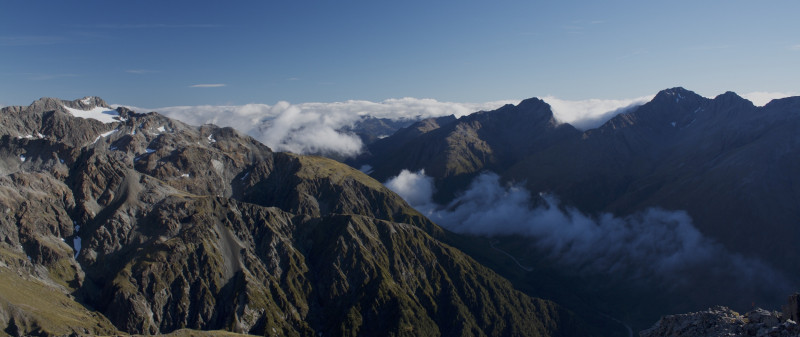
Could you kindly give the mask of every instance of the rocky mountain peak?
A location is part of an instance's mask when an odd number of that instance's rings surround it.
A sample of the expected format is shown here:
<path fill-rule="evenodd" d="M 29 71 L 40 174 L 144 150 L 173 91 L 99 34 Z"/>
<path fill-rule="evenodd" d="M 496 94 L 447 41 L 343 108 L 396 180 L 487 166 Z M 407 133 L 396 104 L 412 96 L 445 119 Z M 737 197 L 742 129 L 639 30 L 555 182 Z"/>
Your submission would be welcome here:
<path fill-rule="evenodd" d="M 719 104 L 722 106 L 730 106 L 745 107 L 750 108 L 754 107 L 753 103 L 746 99 L 731 91 L 728 91 L 722 94 L 721 94 L 714 98 L 714 102 Z"/>
<path fill-rule="evenodd" d="M 526 99 L 515 105 L 508 104 L 493 111 L 482 111 L 466 116 L 460 118 L 459 122 L 471 122 L 476 121 L 486 125 L 494 125 L 499 128 L 508 127 L 516 128 L 545 127 L 554 126 L 558 124 L 555 120 L 551 107 L 547 103 L 540 99 L 535 97 Z"/>
<path fill-rule="evenodd" d="M 60 108 L 65 103 L 60 99 L 47 97 L 43 97 L 33 102 L 28 106 L 27 110 L 31 112 L 42 112 L 56 110 Z"/>
<path fill-rule="evenodd" d="M 691 104 L 695 102 L 703 100 L 704 98 L 695 92 L 679 87 L 666 89 L 659 92 L 649 103 L 663 105 L 661 104 L 678 105 L 682 105 Z"/>
<path fill-rule="evenodd" d="M 28 111 L 33 112 L 43 112 L 56 110 L 63 106 L 75 109 L 87 110 L 98 107 L 102 107 L 112 109 L 103 99 L 95 96 L 87 96 L 80 99 L 72 100 L 64 100 L 56 98 L 47 97 L 43 97 L 35 101 L 28 106 Z"/>
<path fill-rule="evenodd" d="M 87 96 L 70 102 L 77 105 L 83 109 L 88 109 L 96 107 L 103 107 L 110 108 L 110 106 L 102 99 L 98 97 L 94 96 Z"/>

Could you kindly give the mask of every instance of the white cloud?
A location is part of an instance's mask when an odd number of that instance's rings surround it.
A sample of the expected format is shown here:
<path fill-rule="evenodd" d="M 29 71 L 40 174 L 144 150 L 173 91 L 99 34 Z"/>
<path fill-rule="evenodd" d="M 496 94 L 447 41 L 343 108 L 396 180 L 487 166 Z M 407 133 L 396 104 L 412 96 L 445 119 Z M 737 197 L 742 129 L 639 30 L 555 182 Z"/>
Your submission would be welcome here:
<path fill-rule="evenodd" d="M 126 73 L 135 74 L 142 74 L 155 73 L 157 72 L 153 70 L 141 69 L 128 69 L 130 70 L 125 70 Z"/>
<path fill-rule="evenodd" d="M 591 216 L 561 204 L 554 195 L 542 195 L 543 205 L 534 208 L 530 192 L 519 186 L 503 186 L 495 173 L 485 173 L 475 178 L 467 190 L 447 205 L 437 205 L 430 200 L 434 189 L 433 180 L 421 171 L 416 173 L 403 170 L 400 175 L 387 181 L 386 186 L 396 192 L 414 207 L 438 224 L 454 232 L 486 236 L 521 235 L 531 239 L 531 244 L 560 266 L 573 269 L 583 274 L 603 274 L 625 277 L 632 280 L 647 280 L 665 286 L 680 284 L 691 286 L 691 281 L 708 282 L 712 279 L 696 280 L 696 278 L 714 278 L 712 284 L 725 283 L 751 291 L 774 291 L 776 296 L 783 296 L 782 291 L 788 291 L 788 282 L 786 278 L 759 260 L 732 253 L 716 242 L 700 233 L 686 212 L 651 208 L 628 216 L 618 217 L 607 213 Z"/>
<path fill-rule="evenodd" d="M 218 83 L 214 84 L 197 84 L 189 86 L 192 88 L 211 88 L 222 87 L 226 86 L 226 84 Z"/>
<path fill-rule="evenodd" d="M 614 100 L 592 99 L 573 101 L 559 99 L 551 96 L 547 96 L 542 99 L 550 105 L 553 111 L 555 118 L 561 122 L 570 124 L 581 130 L 586 130 L 598 127 L 610 119 L 619 114 L 641 105 L 651 100 L 654 96 L 646 96 L 630 99 Z"/>
<path fill-rule="evenodd" d="M 189 124 L 198 125 L 209 123 L 233 127 L 256 138 L 277 151 L 290 151 L 298 153 L 323 153 L 353 156 L 361 152 L 362 142 L 354 135 L 338 131 L 345 127 L 351 126 L 364 116 L 397 120 L 436 117 L 451 115 L 461 117 L 477 111 L 494 110 L 506 104 L 518 104 L 520 100 L 507 100 L 478 103 L 441 102 L 433 99 L 420 99 L 407 97 L 376 102 L 360 100 L 324 103 L 318 102 L 295 104 L 280 102 L 274 105 L 252 104 L 233 106 L 178 106 L 153 109 L 130 108 L 139 112 L 156 111 Z M 543 99 L 553 107 L 555 117 L 560 121 L 567 122 L 584 129 L 597 126 L 629 107 L 645 102 L 649 97 L 624 100 L 598 100 L 568 101 L 549 96 Z"/>
<path fill-rule="evenodd" d="M 399 175 L 388 180 L 384 185 L 399 195 L 410 204 L 419 206 L 426 207 L 432 203 L 432 196 L 434 191 L 433 178 L 426 176 L 424 170 L 413 173 L 407 170 L 402 170 Z"/>
<path fill-rule="evenodd" d="M 233 106 L 179 106 L 150 109 L 127 106 L 131 109 L 140 112 L 155 111 L 189 124 L 196 125 L 210 123 L 222 126 L 230 126 L 250 135 L 277 151 L 289 151 L 297 153 L 325 153 L 352 156 L 359 154 L 363 146 L 358 136 L 338 131 L 347 126 L 351 126 L 363 116 L 369 116 L 397 120 L 455 115 L 459 117 L 481 110 L 493 110 L 505 104 L 517 104 L 520 100 L 511 100 L 480 103 L 464 103 L 442 102 L 432 99 L 400 98 L 375 102 L 359 100 L 352 100 L 341 102 L 291 104 L 287 102 L 279 102 L 275 105 L 259 104 L 252 104 Z"/>
<path fill-rule="evenodd" d="M 750 100 L 754 105 L 759 106 L 763 106 L 770 102 L 771 100 L 776 99 L 784 98 L 793 96 L 797 96 L 797 94 L 788 93 L 782 92 L 752 92 L 743 95 L 744 98 Z"/>

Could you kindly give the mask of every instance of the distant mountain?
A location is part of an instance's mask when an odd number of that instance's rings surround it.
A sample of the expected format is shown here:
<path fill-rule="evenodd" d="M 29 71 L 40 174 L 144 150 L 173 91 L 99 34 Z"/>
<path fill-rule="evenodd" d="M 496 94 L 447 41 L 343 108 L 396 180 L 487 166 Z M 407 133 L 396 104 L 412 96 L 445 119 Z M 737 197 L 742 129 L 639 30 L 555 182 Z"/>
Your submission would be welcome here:
<path fill-rule="evenodd" d="M 599 127 L 584 132 L 555 120 L 548 104 L 534 98 L 498 109 L 444 121 L 428 120 L 419 122 L 369 146 L 369 154 L 348 162 L 355 167 L 371 167 L 370 175 L 381 181 L 397 175 L 404 169 L 415 171 L 423 169 L 426 175 L 434 178 L 437 192 L 433 200 L 444 206 L 466 189 L 476 176 L 485 171 L 497 172 L 504 182 L 520 183 L 534 194 L 534 203 L 545 203 L 535 195 L 542 192 L 559 197 L 565 207 L 574 207 L 588 215 L 610 214 L 622 217 L 635 214 L 651 207 L 686 211 L 701 234 L 721 243 L 727 250 L 758 259 L 786 274 L 795 286 L 800 286 L 800 272 L 794 267 L 800 263 L 800 229 L 797 222 L 800 217 L 800 137 L 800 97 L 777 99 L 760 108 L 730 91 L 710 100 L 681 87 L 660 91 L 650 102 L 618 115 Z M 505 237 L 496 243 L 517 256 L 532 256 L 535 249 L 523 248 L 522 239 Z M 503 270 L 481 254 L 489 252 L 459 246 L 497 270 Z M 527 279 L 512 268 L 501 273 L 512 279 Z M 609 305 L 623 297 L 596 300 Z M 609 282 L 600 288 L 611 289 L 619 286 Z M 539 267 L 558 270 L 559 266 L 543 264 Z M 608 293 L 617 295 L 629 290 L 616 289 Z M 579 286 L 588 284 L 587 280 L 573 280 Z M 665 310 L 650 306 L 642 311 Z M 604 297 L 589 290 L 587 296 Z M 666 296 L 661 301 L 677 303 Z M 697 272 L 714 274 L 714 269 Z M 684 303 L 701 300 L 687 298 Z M 754 297 L 753 301 L 762 300 L 766 297 Z"/>
<path fill-rule="evenodd" d="M 7 107 L 0 110 L 0 283 L 0 327 L 9 335 L 84 335 L 184 333 L 182 329 L 219 330 L 249 334 L 290 336 L 425 335 L 559 336 L 587 334 L 584 324 L 572 313 L 550 301 L 530 297 L 514 289 L 509 282 L 445 242 L 459 237 L 442 229 L 408 206 L 400 197 L 361 172 L 329 159 L 276 152 L 235 130 L 208 125 L 193 127 L 154 113 L 138 114 L 124 108 L 110 109 L 100 98 L 90 97 L 73 101 L 44 98 L 26 107 Z"/>
<path fill-rule="evenodd" d="M 399 119 L 379 118 L 366 115 L 368 116 L 363 116 L 351 126 L 346 126 L 336 131 L 345 132 L 351 132 L 359 136 L 359 137 L 365 145 L 371 144 L 380 139 L 387 137 L 400 129 L 408 126 L 422 119 L 423 118 Z"/>
<path fill-rule="evenodd" d="M 731 250 L 777 262 L 787 273 L 800 281 L 800 272 L 790 266 L 800 264 L 800 250 L 795 241 L 800 235 L 796 220 L 800 218 L 800 182 L 796 173 L 800 171 L 800 140 L 796 135 L 800 129 L 800 97 L 780 99 L 759 108 L 731 91 L 709 100 L 681 87 L 660 92 L 652 101 L 629 113 L 619 115 L 600 127 L 507 166 L 504 175 L 508 180 L 525 181 L 529 190 L 550 192 L 588 212 L 608 211 L 617 214 L 627 214 L 652 206 L 687 211 L 701 232 L 718 240 Z"/>
<path fill-rule="evenodd" d="M 800 262 L 800 249 L 791 243 L 800 235 L 800 227 L 795 226 L 800 216 L 800 181 L 795 181 L 800 170 L 800 139 L 794 136 L 800 129 L 800 97 L 780 99 L 759 108 L 731 91 L 710 100 L 682 88 L 661 91 L 651 102 L 629 112 L 618 115 L 597 129 L 581 132 L 567 124 L 560 124 L 555 121 L 547 104 L 537 99 L 526 100 L 516 106 L 508 105 L 494 111 L 477 113 L 444 123 L 433 120 L 419 122 L 371 145 L 370 155 L 351 162 L 353 166 L 370 165 L 373 170 L 371 175 L 382 182 L 404 169 L 415 170 L 424 169 L 426 174 L 437 179 L 437 187 L 444 186 L 444 198 L 464 189 L 470 180 L 461 178 L 487 170 L 497 172 L 506 180 L 523 182 L 531 191 L 552 192 L 568 204 L 590 213 L 608 211 L 617 214 L 628 214 L 649 206 L 687 210 L 702 230 L 736 250 L 770 259 Z M 408 138 L 408 131 L 428 123 L 438 126 Z"/>
<path fill-rule="evenodd" d="M 456 119 L 451 116 L 425 120 L 400 130 L 392 136 L 380 140 L 368 146 L 368 154 L 349 162 L 354 167 L 369 165 L 372 169 L 371 175 L 382 182 L 398 174 L 402 169 L 417 170 L 424 169 L 427 175 L 437 178 L 437 201 L 451 199 L 456 190 L 462 189 L 478 174 L 486 170 L 500 172 L 531 155 L 572 138 L 578 138 L 581 132 L 570 125 L 558 123 L 549 107 L 544 101 L 535 98 L 522 101 L 517 106 L 507 105 L 493 111 L 482 111 Z"/>

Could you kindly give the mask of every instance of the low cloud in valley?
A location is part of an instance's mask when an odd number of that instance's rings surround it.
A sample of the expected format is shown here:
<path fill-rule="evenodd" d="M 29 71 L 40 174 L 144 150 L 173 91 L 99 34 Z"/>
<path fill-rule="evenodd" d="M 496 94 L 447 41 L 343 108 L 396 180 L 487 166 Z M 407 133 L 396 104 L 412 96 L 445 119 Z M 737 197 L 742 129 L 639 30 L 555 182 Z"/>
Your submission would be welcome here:
<path fill-rule="evenodd" d="M 686 212 L 651 208 L 641 212 L 623 217 L 616 217 L 607 213 L 589 216 L 574 208 L 562 205 L 554 195 L 541 195 L 539 206 L 535 207 L 530 192 L 519 186 L 501 184 L 495 173 L 485 173 L 475 178 L 468 189 L 447 205 L 437 205 L 430 200 L 434 190 L 433 179 L 424 175 L 424 171 L 414 172 L 404 170 L 397 176 L 387 181 L 386 185 L 435 222 L 454 232 L 486 236 L 521 235 L 528 238 L 543 255 L 562 266 L 576 270 L 582 274 L 622 275 L 630 280 L 646 280 L 666 286 L 695 285 L 697 275 L 703 275 L 705 280 L 726 283 L 726 287 L 756 291 L 764 290 L 782 296 L 789 288 L 786 278 L 759 260 L 728 251 L 723 246 L 699 232 Z"/>

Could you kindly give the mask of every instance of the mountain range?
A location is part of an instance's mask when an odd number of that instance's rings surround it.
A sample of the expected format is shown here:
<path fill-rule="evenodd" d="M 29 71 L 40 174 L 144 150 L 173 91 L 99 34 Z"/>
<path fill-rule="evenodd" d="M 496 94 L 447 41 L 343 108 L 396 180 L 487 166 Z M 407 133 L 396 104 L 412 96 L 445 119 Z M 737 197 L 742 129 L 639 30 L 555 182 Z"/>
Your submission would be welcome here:
<path fill-rule="evenodd" d="M 548 104 L 536 98 L 459 118 L 449 117 L 421 121 L 368 145 L 366 153 L 347 162 L 352 166 L 368 168 L 370 175 L 380 181 L 387 181 L 404 171 L 422 172 L 434 182 L 433 200 L 442 210 L 457 207 L 478 177 L 488 172 L 497 173 L 500 183 L 517 186 L 531 192 L 531 209 L 547 209 L 547 196 L 557 197 L 567 217 L 577 213 L 600 224 L 605 218 L 623 219 L 638 218 L 655 208 L 687 215 L 696 231 L 692 236 L 724 251 L 727 260 L 754 261 L 759 271 L 724 272 L 726 261 L 712 261 L 689 273 L 706 285 L 692 284 L 683 291 L 664 296 L 663 284 L 645 286 L 644 294 L 633 290 L 645 283 L 641 278 L 632 280 L 625 286 L 610 272 L 567 276 L 581 288 L 588 289 L 586 296 L 603 297 L 596 301 L 618 309 L 629 304 L 628 312 L 651 313 L 627 319 L 643 329 L 666 310 L 696 310 L 719 301 L 741 309 L 755 302 L 773 306 L 782 302 L 787 292 L 800 286 L 800 274 L 795 267 L 800 261 L 800 249 L 796 243 L 800 233 L 800 182 L 797 174 L 800 170 L 800 97 L 778 98 L 759 108 L 731 91 L 710 99 L 683 88 L 671 88 L 660 92 L 649 102 L 615 116 L 599 127 L 583 131 L 557 120 Z M 541 262 L 554 252 L 539 248 L 549 244 L 520 235 L 496 237 L 495 247 L 502 247 L 513 256 L 552 270 L 564 271 L 563 260 Z M 512 268 L 502 274 L 511 279 L 525 279 L 524 272 Z M 770 279 L 769 283 L 755 281 L 746 286 L 732 284 L 755 278 L 754 274 Z M 640 308 L 642 298 L 649 298 L 652 306 Z M 515 283 L 519 288 L 538 281 L 528 280 Z M 576 269 L 593 263 L 586 258 Z M 628 271 L 637 274 L 643 265 Z M 598 288 L 611 289 L 603 296 Z M 640 250 L 635 254 L 660 253 Z M 735 282 L 726 282 L 724 277 L 733 277 Z M 679 246 L 688 246 L 692 242 L 679 242 Z M 597 240 L 596 244 L 614 245 Z M 655 224 L 646 228 L 660 228 Z"/>
<path fill-rule="evenodd" d="M 512 287 L 511 283 L 444 241 L 450 234 L 407 205 L 399 196 L 363 173 L 327 158 L 278 153 L 233 129 L 210 125 L 190 126 L 154 113 L 138 114 L 124 108 L 112 109 L 98 97 L 72 101 L 44 98 L 26 107 L 5 107 L 0 112 L 0 191 L 0 234 L 0 327 L 9 335 L 187 334 L 187 329 L 228 331 L 233 333 L 290 336 L 411 335 L 518 335 L 549 336 L 582 334 L 587 327 L 572 312 L 550 301 L 530 297 Z"/>
<path fill-rule="evenodd" d="M 549 105 L 536 97 L 490 111 L 420 120 L 363 117 L 342 131 L 357 136 L 368 149 L 357 158 L 331 154 L 329 158 L 277 152 L 234 129 L 212 125 L 192 126 L 154 112 L 138 113 L 91 96 L 72 101 L 44 98 L 30 104 L 0 109 L 0 328 L 7 335 L 244 334 L 287 336 L 434 335 L 453 336 L 626 336 L 649 327 L 662 316 L 720 304 L 743 310 L 756 305 L 775 307 L 800 284 L 798 238 L 800 150 L 800 96 L 775 100 L 759 108 L 731 91 L 710 100 L 680 87 L 660 91 L 650 102 L 625 110 L 597 128 L 582 130 L 558 120 Z M 401 176 L 414 192 L 432 193 L 419 204 L 393 192 Z"/>

